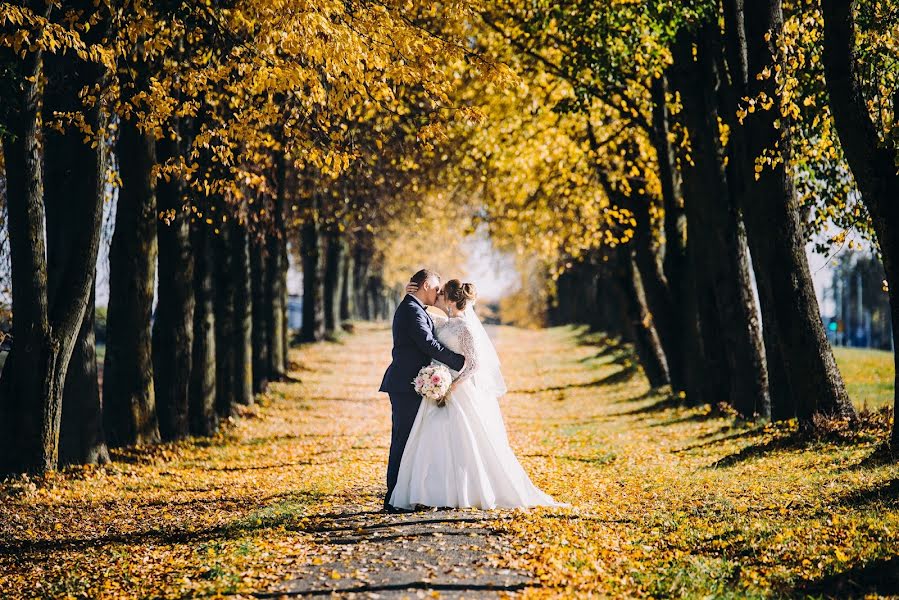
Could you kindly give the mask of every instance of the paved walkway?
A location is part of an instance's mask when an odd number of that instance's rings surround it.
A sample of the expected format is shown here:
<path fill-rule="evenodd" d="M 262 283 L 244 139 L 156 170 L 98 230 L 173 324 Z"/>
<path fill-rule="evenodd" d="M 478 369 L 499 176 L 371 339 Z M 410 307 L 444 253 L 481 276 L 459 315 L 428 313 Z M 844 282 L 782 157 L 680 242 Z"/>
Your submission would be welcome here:
<path fill-rule="evenodd" d="M 512 541 L 494 526 L 508 511 L 443 510 L 391 515 L 378 511 L 389 432 L 389 404 L 385 396 L 375 391 L 389 352 L 389 330 L 365 324 L 360 332 L 347 340 L 347 345 L 324 344 L 302 350 L 295 374 L 300 380 L 278 386 L 285 398 L 301 398 L 303 414 L 294 431 L 296 436 L 322 437 L 323 451 L 319 453 L 333 469 L 329 490 L 340 499 L 327 505 L 329 511 L 317 514 L 315 504 L 308 507 L 312 512 L 304 531 L 311 532 L 312 558 L 289 579 L 256 596 L 264 598 L 331 595 L 350 597 L 411 597 L 436 594 L 450 598 L 477 598 L 505 596 L 540 583 L 530 572 L 503 567 L 501 558 L 512 553 Z M 492 335 L 502 344 L 502 330 L 493 330 Z M 330 439 L 324 438 L 323 427 L 334 434 Z M 354 360 L 344 364 L 343 356 L 352 355 Z M 509 364 L 510 372 L 522 367 L 517 364 Z M 536 357 L 517 354 L 528 362 Z M 508 353 L 511 361 L 515 363 L 515 351 Z M 360 474 L 359 462 L 368 465 Z M 346 486 L 359 483 L 355 489 Z"/>

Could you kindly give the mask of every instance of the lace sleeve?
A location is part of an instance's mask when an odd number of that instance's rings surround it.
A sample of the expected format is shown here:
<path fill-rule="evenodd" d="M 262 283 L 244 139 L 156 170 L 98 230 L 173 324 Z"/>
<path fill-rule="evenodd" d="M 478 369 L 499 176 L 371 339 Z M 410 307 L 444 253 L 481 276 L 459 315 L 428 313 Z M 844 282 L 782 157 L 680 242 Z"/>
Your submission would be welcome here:
<path fill-rule="evenodd" d="M 444 316 L 440 315 L 435 315 L 430 312 L 431 316 L 435 324 L 435 330 L 439 331 L 448 323 L 448 318 Z"/>
<path fill-rule="evenodd" d="M 472 333 L 466 325 L 460 328 L 459 337 L 461 353 L 465 358 L 465 363 L 454 383 L 458 384 L 474 375 L 479 366 L 479 358 L 476 351 L 476 347 Z"/>

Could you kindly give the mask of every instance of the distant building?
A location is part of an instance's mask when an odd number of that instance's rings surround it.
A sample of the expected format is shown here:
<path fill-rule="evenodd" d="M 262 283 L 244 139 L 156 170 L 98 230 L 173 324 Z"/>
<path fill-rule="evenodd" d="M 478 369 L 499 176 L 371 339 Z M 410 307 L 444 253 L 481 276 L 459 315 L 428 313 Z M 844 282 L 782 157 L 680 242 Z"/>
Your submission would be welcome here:
<path fill-rule="evenodd" d="M 882 264 L 875 255 L 865 252 L 844 251 L 833 256 L 822 268 L 827 270 L 819 275 L 816 290 L 820 309 L 829 341 L 834 345 L 891 350 L 893 344 L 889 301 Z"/>

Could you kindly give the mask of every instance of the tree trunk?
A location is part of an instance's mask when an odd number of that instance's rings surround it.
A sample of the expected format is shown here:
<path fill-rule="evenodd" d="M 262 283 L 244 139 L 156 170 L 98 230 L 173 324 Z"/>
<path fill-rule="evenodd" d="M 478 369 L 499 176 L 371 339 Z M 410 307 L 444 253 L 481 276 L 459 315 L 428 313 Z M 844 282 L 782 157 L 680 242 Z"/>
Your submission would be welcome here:
<path fill-rule="evenodd" d="M 301 333 L 301 342 L 312 342 L 324 339 L 325 331 L 324 296 L 325 295 L 323 274 L 326 260 L 321 233 L 318 225 L 312 217 L 303 224 L 301 231 L 301 254 L 303 258 L 303 321 Z"/>
<path fill-rule="evenodd" d="M 235 374 L 236 366 L 234 312 L 235 294 L 234 267 L 232 263 L 233 250 L 231 246 L 231 227 L 227 222 L 217 234 L 211 236 L 215 258 L 215 274 L 213 291 L 214 299 L 215 319 L 216 405 L 217 414 L 224 419 L 232 415 L 232 408 L 235 403 Z"/>
<path fill-rule="evenodd" d="M 572 276 L 570 269 L 560 274 L 556 282 L 556 296 L 555 301 L 550 307 L 548 314 L 549 323 L 552 325 L 561 325 L 573 322 L 569 302 L 571 297 L 570 286 L 570 280 Z"/>
<path fill-rule="evenodd" d="M 40 140 L 40 117 L 42 66 L 42 53 L 38 51 L 26 55 L 8 100 L 14 111 L 6 125 L 9 134 L 2 136 L 7 179 L 7 211 L 11 269 L 13 325 L 13 346 L 5 362 L 0 383 L 0 424 L 5 430 L 0 438 L 2 474 L 41 470 L 50 462 L 55 463 L 55 449 L 42 445 L 42 424 L 45 414 L 53 412 L 42 390 L 42 373 L 46 367 L 45 349 L 50 335 L 45 244 L 45 218 L 43 176 L 43 158 Z M 10 52 L 6 52 L 7 62 L 13 63 L 19 60 Z"/>
<path fill-rule="evenodd" d="M 7 163 L 7 208 L 12 270 L 14 329 L 13 348 L 4 366 L 0 396 L 0 416 L 7 425 L 6 445 L 0 459 L 4 473 L 53 471 L 58 464 L 63 389 L 70 360 L 76 344 L 93 285 L 102 216 L 105 148 L 101 142 L 95 149 L 80 144 L 74 155 L 57 153 L 50 164 L 54 172 L 65 173 L 72 185 L 66 202 L 45 207 L 40 124 L 43 73 L 41 52 L 28 53 L 22 61 L 14 60 L 21 72 L 7 93 L 12 115 L 7 126 L 10 136 L 4 136 L 4 157 Z M 84 86 L 102 84 L 103 70 L 97 65 L 80 63 L 70 55 L 52 57 L 56 61 L 68 63 L 53 72 L 67 74 L 66 90 L 79 90 Z M 85 121 L 95 132 L 105 131 L 99 106 L 85 110 Z M 70 129 L 58 136 L 66 147 L 82 137 Z M 53 222 L 56 235 L 51 238 L 45 228 L 45 219 Z M 69 218 L 65 237 L 58 224 Z M 57 290 L 64 290 L 65 294 L 50 294 L 50 283 Z M 49 261 L 53 257 L 52 283 Z M 43 246 L 47 238 L 47 256 Z"/>
<path fill-rule="evenodd" d="M 618 189 L 609 179 L 605 171 L 600 167 L 599 176 L 609 197 L 614 199 L 617 204 L 628 209 L 633 213 L 636 224 L 633 242 L 633 254 L 640 272 L 642 292 L 646 300 L 648 310 L 645 316 L 652 321 L 652 325 L 660 340 L 666 359 L 666 370 L 674 391 L 682 391 L 685 385 L 682 362 L 684 358 L 679 347 L 680 332 L 678 332 L 675 307 L 663 269 L 655 238 L 650 210 L 652 198 L 642 191 L 643 183 L 635 180 L 629 180 L 631 191 L 627 194 Z M 592 125 L 588 122 L 588 136 L 592 148 L 598 148 Z M 632 158 L 637 154 L 637 148 L 625 147 L 625 155 Z M 578 301 L 577 306 L 586 307 L 584 303 Z M 673 185 L 673 180 L 668 183 Z"/>
<path fill-rule="evenodd" d="M 269 296 L 266 306 L 268 310 L 266 321 L 269 328 L 267 333 L 269 365 L 268 370 L 270 381 L 277 381 L 282 380 L 286 374 L 285 342 L 284 337 L 286 313 L 285 293 L 283 273 L 285 252 L 282 247 L 286 242 L 283 231 L 279 229 L 279 235 L 270 237 L 268 241 L 268 251 L 266 255 L 267 266 L 265 270 L 267 277 L 266 292 Z"/>
<path fill-rule="evenodd" d="M 675 150 L 670 140 L 670 118 L 667 101 L 668 87 L 667 77 L 663 75 L 652 80 L 651 87 L 652 111 L 652 125 L 651 140 L 656 151 L 664 210 L 665 251 L 664 256 L 664 272 L 669 283 L 680 280 L 688 262 L 686 246 L 687 242 L 687 226 L 681 177 L 678 169 Z"/>
<path fill-rule="evenodd" d="M 686 385 L 683 375 L 683 361 L 685 357 L 680 350 L 680 338 L 682 334 L 678 327 L 674 301 L 664 274 L 661 260 L 655 247 L 650 212 L 651 198 L 639 193 L 628 206 L 632 207 L 637 223 L 633 242 L 634 250 L 634 259 L 639 270 L 647 305 L 649 312 L 647 316 L 652 322 L 663 349 L 673 390 L 678 391 L 684 390 Z"/>
<path fill-rule="evenodd" d="M 691 405 L 714 404 L 714 394 L 720 393 L 721 402 L 726 398 L 727 388 L 726 366 L 723 362 L 723 356 L 719 354 L 717 358 L 710 357 L 711 348 L 704 343 L 700 304 L 697 295 L 697 275 L 694 268 L 700 261 L 693 257 L 688 246 L 687 251 L 688 262 L 682 273 L 682 278 L 674 283 L 673 293 L 678 297 L 678 320 L 682 327 L 681 350 L 684 354 L 685 373 L 687 378 L 686 401 Z M 714 371 L 717 363 L 721 365 L 720 371 Z M 706 369 L 712 369 L 711 373 Z"/>
<path fill-rule="evenodd" d="M 95 325 L 95 292 L 92 288 L 67 374 L 63 394 L 63 401 L 60 431 L 59 456 L 60 464 L 107 464 L 110 459 L 105 439 L 102 420 L 102 407 L 98 377 L 94 329 Z"/>
<path fill-rule="evenodd" d="M 232 243 L 234 279 L 234 338 L 232 342 L 235 354 L 234 390 L 234 401 L 239 404 L 248 405 L 253 404 L 253 316 L 249 237 L 245 226 L 234 223 L 232 234 Z"/>
<path fill-rule="evenodd" d="M 757 110 L 747 115 L 742 126 L 733 123 L 732 144 L 735 148 L 732 164 L 736 172 L 732 189 L 739 203 L 746 210 L 746 221 L 761 303 L 772 393 L 772 416 L 781 419 L 797 415 L 803 424 L 811 424 L 814 414 L 854 417 L 854 411 L 834 359 L 822 322 L 805 251 L 798 204 L 791 174 L 783 165 L 789 161 L 791 140 L 778 125 L 779 111 L 775 110 Z M 759 1 L 744 8 L 743 0 L 727 0 L 730 70 L 736 86 L 736 96 L 758 97 L 762 93 L 777 98 L 776 83 L 772 77 L 760 78 L 760 74 L 778 60 L 775 44 L 783 30 L 783 18 L 780 0 Z M 784 160 L 755 174 L 755 160 L 764 150 L 778 147 Z M 769 31 L 771 42 L 764 41 Z M 735 99 L 731 108 L 736 111 Z"/>
<path fill-rule="evenodd" d="M 77 229 L 80 210 L 98 194 L 104 193 L 99 181 L 105 179 L 106 140 L 97 140 L 97 150 L 87 151 L 80 133 L 71 129 L 61 132 L 49 128 L 44 133 L 45 192 L 48 277 L 48 301 L 51 313 L 58 304 L 67 302 L 66 273 L 77 256 L 73 251 L 83 233 Z M 95 265 L 89 265 L 90 282 L 84 317 L 79 328 L 63 387 L 59 447 L 59 464 L 93 464 L 109 461 L 102 425 L 102 415 L 94 335 Z M 45 60 L 47 84 L 44 102 L 45 120 L 53 120 L 55 112 L 72 112 L 84 109 L 78 98 L 80 80 L 86 70 L 93 73 L 92 78 L 99 76 L 96 67 L 88 68 L 70 56 L 51 55 Z M 92 110 L 91 115 L 97 125 L 101 124 L 99 110 Z"/>
<path fill-rule="evenodd" d="M 279 380 L 287 377 L 289 366 L 289 349 L 290 345 L 288 309 L 289 303 L 288 276 L 290 268 L 290 254 L 288 248 L 288 230 L 286 220 L 287 201 L 288 189 L 292 184 L 294 190 L 298 182 L 296 173 L 288 169 L 288 162 L 285 155 L 281 154 L 277 163 L 279 186 L 275 209 L 275 222 L 277 229 L 280 233 L 280 237 L 277 241 L 277 249 L 279 253 L 279 267 L 277 273 L 279 280 L 279 304 L 277 308 L 277 324 L 279 328 L 280 356 L 276 364 Z"/>
<path fill-rule="evenodd" d="M 367 255 L 360 246 L 356 248 L 354 256 L 355 269 L 354 278 L 355 303 L 359 317 L 364 320 L 371 320 L 371 312 L 369 304 L 368 291 L 369 261 Z M 304 269 L 306 268 L 304 262 Z"/>
<path fill-rule="evenodd" d="M 628 303 L 626 293 L 621 284 L 621 278 L 613 273 L 605 280 L 604 290 L 607 301 L 606 305 L 616 325 L 609 333 L 621 341 L 633 344 L 636 336 L 629 317 L 627 309 Z M 637 360 L 641 360 L 638 355 Z"/>
<path fill-rule="evenodd" d="M 598 283 L 599 274 L 595 265 L 586 261 L 575 266 L 572 273 L 573 277 L 569 280 L 567 306 L 565 312 L 569 318 L 574 318 L 576 323 L 587 323 L 593 331 L 600 330 L 599 313 L 599 308 L 596 303 L 596 287 Z"/>
<path fill-rule="evenodd" d="M 323 286 L 324 284 L 324 315 L 326 335 L 333 338 L 336 334 L 341 325 L 340 305 L 342 286 L 343 249 L 341 237 L 336 233 L 332 233 L 327 236 L 327 246 Z"/>
<path fill-rule="evenodd" d="M 93 286 L 94 271 L 99 244 L 102 219 L 102 185 L 94 185 L 93 193 L 89 196 L 79 193 L 72 193 L 69 198 L 69 210 L 80 211 L 80 216 L 69 213 L 70 223 L 80 234 L 72 243 L 69 250 L 74 259 L 67 264 L 64 273 L 50 272 L 52 278 L 61 277 L 61 289 L 67 290 L 66 297 L 57 298 L 51 305 L 50 320 L 50 337 L 46 341 L 46 368 L 42 371 L 43 385 L 42 456 L 41 471 L 55 470 L 58 463 L 59 432 L 62 410 L 63 387 L 67 378 L 68 366 L 77 341 Z M 95 164 L 94 169 L 87 171 L 86 179 L 92 179 L 94 184 L 105 179 L 101 177 L 101 167 Z M 83 155 L 99 156 L 84 149 Z M 95 402 L 97 398 L 88 398 L 87 402 Z"/>
<path fill-rule="evenodd" d="M 355 266 L 352 252 L 345 248 L 341 268 L 340 305 L 339 316 L 341 321 L 345 323 L 357 317 L 354 299 L 355 299 L 355 287 L 354 282 Z"/>
<path fill-rule="evenodd" d="M 599 270 L 596 265 L 591 262 L 585 262 L 583 265 L 582 274 L 579 281 L 577 297 L 579 304 L 585 309 L 584 322 L 588 323 L 593 330 L 600 330 L 600 309 L 596 302 L 598 296 L 596 288 L 599 284 L 600 274 Z"/>
<path fill-rule="evenodd" d="M 378 271 L 374 274 L 371 274 L 368 279 L 368 291 L 370 298 L 372 317 L 373 320 L 382 320 L 385 311 L 384 304 L 383 282 Z"/>
<path fill-rule="evenodd" d="M 183 184 L 175 178 L 167 182 L 163 179 L 158 182 L 157 190 L 158 210 L 170 217 L 156 220 L 158 243 L 158 295 L 155 319 L 152 328 L 152 356 L 154 371 L 154 385 L 160 434 L 163 440 L 172 441 L 186 438 L 190 432 L 189 416 L 191 372 L 192 368 L 194 308 L 195 300 L 193 287 L 194 273 L 194 259 L 190 237 L 190 218 L 182 203 Z M 161 163 L 177 154 L 177 142 L 165 138 L 158 143 Z"/>
<path fill-rule="evenodd" d="M 204 436 L 212 435 L 218 427 L 216 408 L 216 351 L 214 287 L 215 258 L 209 231 L 204 223 L 194 223 L 192 230 L 192 244 L 195 258 L 193 287 L 195 298 L 193 333 L 192 367 L 191 372 L 189 417 L 191 433 Z"/>
<path fill-rule="evenodd" d="M 704 342 L 711 342 L 711 335 L 721 335 L 729 377 L 729 400 L 738 412 L 746 417 L 770 415 L 767 370 L 760 325 L 753 294 L 745 232 L 739 208 L 730 201 L 723 149 L 720 145 L 717 96 L 720 81 L 716 61 L 717 22 L 703 26 L 697 38 L 698 48 L 695 60 L 693 54 L 693 36 L 685 30 L 679 33 L 674 49 L 677 78 L 690 137 L 693 165 L 685 168 L 687 218 L 692 256 L 701 261 L 693 266 L 697 275 L 697 294 L 711 294 L 718 317 L 716 330 L 702 323 Z M 707 353 L 712 348 L 706 343 Z"/>
<path fill-rule="evenodd" d="M 253 389 L 255 393 L 262 393 L 267 389 L 269 378 L 269 360 L 268 356 L 269 346 L 268 338 L 269 326 L 268 321 L 271 308 L 267 305 L 270 297 L 265 288 L 267 262 L 264 257 L 265 249 L 261 243 L 254 241 L 250 241 L 252 309 L 252 325 L 251 329 L 253 353 Z"/>
<path fill-rule="evenodd" d="M 282 237 L 279 247 L 281 254 L 280 271 L 281 305 L 280 309 L 281 331 L 282 357 L 282 367 L 283 376 L 286 377 L 289 369 L 289 349 L 290 345 L 289 334 L 288 303 L 289 298 L 288 291 L 288 274 L 290 265 L 289 258 L 286 227 L 282 227 Z"/>
<path fill-rule="evenodd" d="M 582 314 L 579 310 L 581 295 L 586 293 L 589 286 L 584 283 L 584 272 L 587 268 L 587 263 L 577 263 L 560 274 L 556 282 L 556 293 L 548 314 L 551 323 L 557 325 L 576 323 L 589 323 L 592 330 L 596 330 L 597 323 L 592 320 L 583 319 L 586 311 Z"/>
<path fill-rule="evenodd" d="M 156 229 L 157 225 L 155 183 L 152 173 L 156 161 L 154 140 L 150 133 L 141 133 L 134 122 L 122 119 L 119 128 L 118 154 L 122 186 L 117 197 L 115 230 L 110 248 L 109 300 L 107 322 L 108 326 L 103 388 L 104 402 L 104 423 L 109 444 L 115 446 L 155 443 L 160 440 L 156 410 L 153 375 L 151 331 L 157 249 Z"/>
<path fill-rule="evenodd" d="M 632 245 L 624 245 L 617 250 L 618 266 L 616 270 L 617 283 L 623 293 L 622 302 L 628 325 L 633 337 L 634 346 L 645 375 L 653 388 L 657 388 L 670 384 L 670 380 L 665 355 L 647 304 L 640 271 L 637 267 Z"/>
<path fill-rule="evenodd" d="M 708 402 L 703 396 L 704 361 L 696 304 L 693 267 L 688 255 L 687 240 L 687 224 L 681 177 L 677 164 L 675 151 L 670 140 L 670 116 L 667 102 L 668 86 L 667 75 L 653 79 L 651 86 L 652 110 L 652 123 L 651 140 L 656 150 L 664 211 L 664 227 L 665 239 L 663 267 L 673 314 L 675 343 L 669 353 L 678 357 L 670 362 L 673 387 L 685 392 L 687 402 L 696 405 Z"/>
<path fill-rule="evenodd" d="M 610 277 L 599 275 L 595 289 L 596 296 L 595 303 L 598 309 L 598 314 L 596 320 L 596 329 L 606 332 L 611 337 L 625 337 L 622 320 L 618 317 L 618 313 L 616 303 L 619 297 L 616 293 L 615 288 Z"/>
<path fill-rule="evenodd" d="M 772 254 L 759 218 L 764 209 L 754 205 L 760 201 L 755 197 L 747 197 L 747 191 L 751 186 L 760 187 L 756 192 L 765 194 L 765 190 L 752 182 L 755 175 L 754 158 L 748 146 L 746 129 L 736 118 L 739 99 L 749 94 L 745 20 L 742 0 L 726 0 L 723 4 L 726 33 L 727 62 L 730 74 L 730 85 L 723 85 L 721 97 L 725 116 L 730 117 L 727 123 L 731 132 L 729 148 L 728 174 L 732 199 L 737 205 L 746 210 L 746 224 L 763 325 L 763 338 L 765 346 L 772 419 L 783 420 L 796 416 L 797 408 L 790 385 L 784 346 L 781 336 L 781 326 L 777 320 L 774 292 L 770 272 L 769 259 Z M 767 93 L 774 91 L 773 86 L 768 85 Z"/>
<path fill-rule="evenodd" d="M 681 308 L 681 322 L 686 324 L 685 347 L 691 369 L 694 392 L 687 400 L 692 404 L 714 404 L 730 401 L 731 374 L 728 365 L 713 286 L 709 279 L 706 265 L 711 251 L 720 252 L 713 244 L 706 224 L 701 224 L 702 219 L 699 213 L 703 209 L 703 200 L 713 193 L 704 179 L 697 172 L 695 166 L 684 161 L 682 165 L 682 200 L 687 230 L 684 236 L 687 241 L 682 269 L 670 277 L 679 291 L 678 297 L 683 301 Z M 669 70 L 670 80 L 678 87 L 695 85 L 695 70 L 691 58 L 687 64 L 682 56 Z M 670 268 L 675 257 L 666 251 L 666 268 Z M 669 238 L 680 239 L 679 231 Z M 672 225 L 668 224 L 666 230 L 666 237 Z"/>
<path fill-rule="evenodd" d="M 821 6 L 824 17 L 824 50 L 822 55 L 834 121 L 845 154 L 874 226 L 888 283 L 894 347 L 899 343 L 899 233 L 897 226 L 899 222 L 899 175 L 896 171 L 897 148 L 894 141 L 882 145 L 868 111 L 862 87 L 856 46 L 855 1 L 841 0 L 822 0 Z M 894 415 L 899 415 L 899 353 L 893 352 L 896 377 L 894 384 Z M 899 449 L 899 418 L 894 417 L 890 445 L 894 451 Z M 899 112 L 899 92 L 894 97 L 894 112 Z"/>

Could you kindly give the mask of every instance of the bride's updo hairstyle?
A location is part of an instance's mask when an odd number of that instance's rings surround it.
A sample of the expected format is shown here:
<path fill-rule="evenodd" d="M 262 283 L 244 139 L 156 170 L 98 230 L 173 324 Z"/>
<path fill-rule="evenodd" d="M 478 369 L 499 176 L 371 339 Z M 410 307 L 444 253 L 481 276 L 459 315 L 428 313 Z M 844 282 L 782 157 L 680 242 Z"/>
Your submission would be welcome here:
<path fill-rule="evenodd" d="M 453 279 L 446 282 L 443 289 L 449 302 L 453 302 L 458 310 L 464 310 L 468 305 L 476 300 L 477 296 L 477 292 L 474 283 L 464 283 L 457 279 Z"/>

